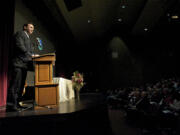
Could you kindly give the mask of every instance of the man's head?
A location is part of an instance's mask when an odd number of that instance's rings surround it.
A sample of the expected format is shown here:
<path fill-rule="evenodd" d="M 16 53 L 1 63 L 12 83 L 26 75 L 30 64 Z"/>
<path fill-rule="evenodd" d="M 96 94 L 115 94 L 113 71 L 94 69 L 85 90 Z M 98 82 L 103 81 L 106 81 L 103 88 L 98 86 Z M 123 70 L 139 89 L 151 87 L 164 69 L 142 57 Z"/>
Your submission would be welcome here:
<path fill-rule="evenodd" d="M 23 30 L 26 31 L 28 35 L 31 35 L 33 33 L 34 29 L 34 25 L 31 23 L 27 23 L 23 25 Z"/>

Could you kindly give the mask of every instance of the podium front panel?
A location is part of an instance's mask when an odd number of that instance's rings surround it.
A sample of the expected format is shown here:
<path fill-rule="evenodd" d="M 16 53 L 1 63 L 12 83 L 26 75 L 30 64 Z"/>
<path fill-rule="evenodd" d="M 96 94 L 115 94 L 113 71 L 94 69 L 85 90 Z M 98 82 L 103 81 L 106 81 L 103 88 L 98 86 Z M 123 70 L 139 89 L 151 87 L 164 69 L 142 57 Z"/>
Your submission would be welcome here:
<path fill-rule="evenodd" d="M 35 96 L 36 94 L 35 98 L 37 105 L 41 106 L 52 105 L 57 105 L 58 101 L 58 86 L 56 85 L 42 85 L 44 86 L 39 86 L 35 88 L 35 94 L 36 92 Z"/>
<path fill-rule="evenodd" d="M 52 69 L 52 63 L 45 62 L 41 62 L 36 64 L 35 77 L 35 83 L 36 85 L 51 84 L 53 82 L 52 79 L 52 75 L 53 77 L 52 72 L 53 74 Z"/>
<path fill-rule="evenodd" d="M 38 75 L 38 81 L 41 82 L 46 82 L 44 81 L 49 82 L 50 78 L 50 68 L 48 64 L 40 64 L 38 67 L 38 72 L 39 70 Z"/>

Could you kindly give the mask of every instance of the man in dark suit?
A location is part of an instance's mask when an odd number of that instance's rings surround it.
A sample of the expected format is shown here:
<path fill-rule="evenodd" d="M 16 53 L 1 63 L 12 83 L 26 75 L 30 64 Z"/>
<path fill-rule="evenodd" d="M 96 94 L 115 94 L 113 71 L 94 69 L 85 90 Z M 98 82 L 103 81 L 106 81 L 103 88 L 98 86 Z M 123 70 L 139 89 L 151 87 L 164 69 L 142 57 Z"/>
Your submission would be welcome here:
<path fill-rule="evenodd" d="M 9 88 L 8 90 L 7 103 L 7 110 L 10 108 L 12 110 L 18 111 L 22 109 L 23 108 L 19 103 L 21 99 L 24 87 L 27 74 L 27 71 L 29 66 L 29 62 L 33 61 L 32 60 L 32 51 L 33 53 L 32 44 L 30 39 L 30 35 L 33 33 L 34 29 L 34 25 L 32 23 L 28 23 L 23 25 L 23 30 L 16 33 L 14 39 L 14 53 L 12 61 L 12 75 Z"/>

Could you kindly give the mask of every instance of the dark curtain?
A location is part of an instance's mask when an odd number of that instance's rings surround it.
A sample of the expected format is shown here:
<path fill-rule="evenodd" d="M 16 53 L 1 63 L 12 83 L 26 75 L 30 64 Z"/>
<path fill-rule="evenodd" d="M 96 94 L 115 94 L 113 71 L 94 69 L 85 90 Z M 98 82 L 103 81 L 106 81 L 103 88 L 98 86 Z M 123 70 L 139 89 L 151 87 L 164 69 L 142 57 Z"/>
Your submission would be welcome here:
<path fill-rule="evenodd" d="M 4 106 L 6 105 L 6 101 L 8 84 L 9 77 L 8 72 L 8 68 L 10 63 L 9 62 L 11 57 L 12 51 L 12 40 L 14 29 L 14 21 L 15 5 L 15 1 L 13 0 L 10 0 L 6 1 L 1 1 L 0 6 L 0 18 L 1 16 L 0 25 L 0 107 Z"/>

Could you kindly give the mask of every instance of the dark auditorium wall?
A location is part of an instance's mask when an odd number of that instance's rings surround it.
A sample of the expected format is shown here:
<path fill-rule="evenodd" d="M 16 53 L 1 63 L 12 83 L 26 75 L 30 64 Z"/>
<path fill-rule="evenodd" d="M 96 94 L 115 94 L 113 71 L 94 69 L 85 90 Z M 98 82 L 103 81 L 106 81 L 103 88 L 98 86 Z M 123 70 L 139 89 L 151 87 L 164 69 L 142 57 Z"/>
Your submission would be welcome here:
<path fill-rule="evenodd" d="M 103 58 L 100 58 L 99 63 L 97 70 L 99 78 L 98 79 L 98 85 L 102 88 L 116 88 L 130 86 L 140 86 L 141 84 L 154 82 L 161 79 L 161 78 L 178 77 L 180 72 L 179 71 L 179 59 L 180 57 L 178 43 L 179 45 L 178 34 L 174 34 L 177 32 L 171 30 L 170 32 L 163 32 L 153 33 L 146 36 L 128 36 L 125 38 L 122 36 L 112 36 L 107 40 L 104 38 L 106 46 L 103 51 L 105 52 L 99 55 Z"/>
<path fill-rule="evenodd" d="M 179 63 L 180 54 L 179 53 L 179 42 L 180 44 L 179 37 L 179 32 L 178 27 L 174 28 L 171 26 L 167 26 L 165 30 L 157 33 L 152 34 L 154 35 L 149 36 L 142 41 L 141 49 L 143 49 L 142 57 L 143 59 L 143 77 L 146 82 L 150 81 L 152 82 L 158 80 L 159 80 L 162 78 L 179 77 L 180 74 L 179 69 L 180 68 Z"/>
<path fill-rule="evenodd" d="M 134 56 L 134 55 L 129 48 L 128 44 L 126 43 L 122 37 L 118 36 L 116 36 L 109 38 L 109 39 L 105 44 L 104 53 L 101 54 L 101 57 L 98 63 L 99 63 L 98 69 L 99 75 L 99 86 L 106 89 L 109 88 L 118 88 L 133 85 L 141 84 L 143 80 L 143 64 L 141 58 L 137 57 L 139 56 Z"/>

